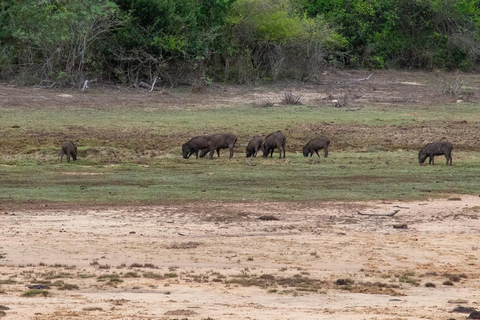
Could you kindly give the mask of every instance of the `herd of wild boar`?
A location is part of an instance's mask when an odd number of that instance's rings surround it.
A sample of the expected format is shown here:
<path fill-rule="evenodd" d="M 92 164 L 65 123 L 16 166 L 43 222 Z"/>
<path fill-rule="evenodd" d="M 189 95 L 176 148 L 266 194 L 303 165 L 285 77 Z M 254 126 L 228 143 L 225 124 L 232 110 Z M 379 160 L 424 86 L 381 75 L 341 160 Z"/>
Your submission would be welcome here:
<path fill-rule="evenodd" d="M 220 158 L 220 150 L 229 148 L 230 154 L 231 159 L 234 153 L 234 148 L 237 138 L 234 134 L 230 133 L 219 134 L 196 136 L 192 138 L 182 145 L 182 152 L 183 158 L 187 159 L 194 154 L 197 159 L 199 151 L 201 159 L 209 152 L 209 158 L 213 158 L 215 151 Z M 264 158 L 273 156 L 274 149 L 278 149 L 279 153 L 279 158 L 285 157 L 286 149 L 286 137 L 280 130 L 267 135 L 264 140 L 261 136 L 255 136 L 248 144 L 246 148 L 246 157 L 256 157 L 259 150 L 262 150 Z M 434 164 L 434 156 L 440 155 L 444 155 L 446 159 L 446 165 L 452 165 L 452 158 L 451 153 L 454 146 L 449 142 L 442 142 L 428 143 L 419 151 L 418 158 L 420 164 L 424 163 L 427 157 L 429 160 L 429 164 Z M 306 157 L 311 156 L 315 153 L 320 157 L 318 151 L 323 149 L 325 159 L 328 155 L 328 149 L 331 141 L 325 137 L 319 137 L 309 141 L 303 148 L 303 155 Z M 65 141 L 61 147 L 61 163 L 65 154 L 68 163 L 72 157 L 75 162 L 77 155 L 77 148 L 71 141 Z"/>

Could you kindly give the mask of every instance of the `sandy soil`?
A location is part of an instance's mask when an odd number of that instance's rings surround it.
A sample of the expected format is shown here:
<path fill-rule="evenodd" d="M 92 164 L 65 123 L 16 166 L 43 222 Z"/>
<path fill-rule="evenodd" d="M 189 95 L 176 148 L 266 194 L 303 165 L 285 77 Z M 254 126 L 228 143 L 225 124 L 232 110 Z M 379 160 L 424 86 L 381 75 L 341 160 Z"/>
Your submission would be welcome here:
<path fill-rule="evenodd" d="M 421 319 L 465 319 L 468 313 L 451 313 L 458 306 L 480 308 L 480 220 L 480 198 L 476 196 L 461 196 L 449 199 L 402 203 L 273 203 L 195 204 L 163 206 L 110 208 L 104 207 L 69 208 L 63 207 L 0 207 L 0 305 L 5 307 L 6 319 Z M 30 285 L 49 285 L 48 297 L 21 297 Z M 393 217 L 359 215 L 358 212 L 383 214 L 399 210 Z M 272 216 L 280 220 L 259 220 L 263 216 Z M 407 228 L 396 229 L 392 226 L 406 224 Z M 425 283 L 432 283 L 436 287 L 426 287 Z"/>
<path fill-rule="evenodd" d="M 245 103 L 262 104 L 269 101 L 277 105 L 284 97 L 284 93 L 290 91 L 300 96 L 303 103 L 309 105 L 332 105 L 331 99 L 342 99 L 343 95 L 348 95 L 348 105 L 354 108 L 363 105 L 379 105 L 394 106 L 411 104 L 428 106 L 461 101 L 473 103 L 479 103 L 480 75 L 472 73 L 416 72 L 388 70 L 332 70 L 324 71 L 318 75 L 318 79 L 307 83 L 293 81 L 277 82 L 273 84 L 263 84 L 258 86 L 238 85 L 223 85 L 215 84 L 198 91 L 186 86 L 181 90 L 175 90 L 166 86 L 157 86 L 155 91 L 150 94 L 145 90 L 99 84 L 86 91 L 65 88 L 21 87 L 0 83 L 0 104 L 11 107 L 24 108 L 64 108 L 75 107 L 101 109 L 107 109 L 125 106 L 130 107 L 143 108 L 148 111 L 151 106 L 153 111 L 162 106 L 168 109 L 210 109 L 230 107 Z M 460 80 L 464 81 L 467 93 L 455 95 L 443 94 L 445 85 L 452 85 Z"/>

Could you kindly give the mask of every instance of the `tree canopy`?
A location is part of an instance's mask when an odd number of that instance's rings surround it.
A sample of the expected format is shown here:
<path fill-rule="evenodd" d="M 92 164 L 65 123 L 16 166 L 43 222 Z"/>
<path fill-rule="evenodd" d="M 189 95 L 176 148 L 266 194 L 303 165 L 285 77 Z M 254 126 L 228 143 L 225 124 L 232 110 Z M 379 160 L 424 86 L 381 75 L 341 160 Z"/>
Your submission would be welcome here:
<path fill-rule="evenodd" d="M 144 80 L 152 81 L 158 78 L 173 85 L 181 83 L 205 84 L 213 80 L 217 81 L 244 82 L 285 78 L 308 79 L 315 76 L 321 66 L 332 65 L 351 68 L 389 68 L 462 70 L 467 71 L 476 70 L 479 65 L 480 47 L 480 0 L 201 0 L 62 0 L 3 0 L 0 6 L 0 78 L 12 79 L 22 84 L 34 84 L 45 80 L 65 85 L 81 86 L 85 80 L 94 78 L 117 83 L 134 84 Z"/>

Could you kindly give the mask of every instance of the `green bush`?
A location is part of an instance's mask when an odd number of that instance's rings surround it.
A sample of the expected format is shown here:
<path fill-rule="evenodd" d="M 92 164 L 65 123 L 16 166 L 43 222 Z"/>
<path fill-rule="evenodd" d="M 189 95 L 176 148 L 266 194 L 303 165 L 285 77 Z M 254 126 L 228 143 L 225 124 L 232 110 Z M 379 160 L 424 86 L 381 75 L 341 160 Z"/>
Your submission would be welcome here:
<path fill-rule="evenodd" d="M 269 0 L 238 0 L 233 8 L 227 20 L 226 32 L 231 44 L 230 56 L 224 57 L 238 62 L 230 71 L 235 75 L 244 70 L 252 69 L 250 74 L 259 79 L 266 78 L 275 80 L 286 77 L 305 79 L 310 77 L 318 70 L 324 59 L 327 46 L 334 47 L 340 38 L 320 17 L 310 18 L 298 11 L 293 1 L 285 0 L 281 1 Z"/>
<path fill-rule="evenodd" d="M 347 56 L 345 63 L 353 66 L 364 67 L 384 68 L 389 66 L 405 68 L 416 68 L 429 69 L 438 68 L 453 69 L 457 68 L 466 69 L 473 67 L 478 61 L 480 50 L 479 42 L 480 10 L 475 0 L 422 0 L 418 1 L 404 0 L 380 0 L 376 1 L 358 0 L 303 0 L 303 6 L 310 17 L 321 16 L 348 40 L 343 48 L 343 56 Z"/>
<path fill-rule="evenodd" d="M 320 68 L 326 64 L 365 68 L 402 68 L 475 70 L 479 66 L 480 48 L 480 7 L 477 0 L 227 0 L 124 0 L 86 1 L 26 0 L 21 1 L 3 0 L 0 9 L 0 77 L 28 85 L 48 81 L 46 85 L 55 84 L 82 87 L 85 80 L 96 79 L 131 84 L 161 80 L 171 85 L 186 83 L 205 87 L 213 81 L 249 82 L 264 79 L 292 78 L 305 80 L 315 76 Z"/>

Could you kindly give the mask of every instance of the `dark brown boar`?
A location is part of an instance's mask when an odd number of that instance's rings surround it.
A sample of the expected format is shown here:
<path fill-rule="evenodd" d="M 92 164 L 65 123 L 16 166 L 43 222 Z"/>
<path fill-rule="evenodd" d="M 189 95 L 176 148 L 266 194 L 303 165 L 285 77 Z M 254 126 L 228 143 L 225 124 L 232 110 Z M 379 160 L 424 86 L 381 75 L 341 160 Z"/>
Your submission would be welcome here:
<path fill-rule="evenodd" d="M 199 151 L 208 150 L 209 146 L 209 136 L 196 136 L 192 138 L 188 141 L 182 145 L 182 152 L 183 158 L 188 159 L 192 154 L 196 154 L 195 155 L 198 160 L 198 153 Z"/>
<path fill-rule="evenodd" d="M 282 151 L 283 149 L 283 158 L 285 158 L 285 153 L 286 137 L 281 131 L 277 131 L 268 135 L 265 139 L 265 141 L 263 147 L 263 157 L 266 158 L 270 152 L 270 156 L 273 157 L 273 153 L 275 148 L 278 148 L 279 152 L 279 158 L 281 158 L 282 156 Z"/>
<path fill-rule="evenodd" d="M 77 152 L 77 148 L 73 142 L 69 141 L 62 142 L 60 154 L 61 156 L 61 164 L 63 161 L 63 157 L 65 154 L 68 164 L 70 161 L 70 157 L 72 157 L 74 162 L 75 160 L 76 162 Z"/>
<path fill-rule="evenodd" d="M 319 137 L 309 141 L 303 148 L 303 155 L 308 158 L 308 155 L 313 156 L 314 151 L 316 153 L 318 157 L 320 157 L 318 151 L 318 150 L 323 149 L 324 149 L 324 158 L 328 157 L 328 149 L 330 144 L 330 140 L 328 138 L 324 137 Z"/>
<path fill-rule="evenodd" d="M 441 142 L 429 143 L 424 146 L 419 152 L 418 157 L 420 165 L 424 162 L 428 156 L 430 164 L 434 165 L 434 156 L 439 155 L 444 155 L 446 159 L 446 165 L 450 164 L 452 167 L 452 158 L 451 154 L 453 147 L 452 143 L 444 141 L 446 142 Z"/>
<path fill-rule="evenodd" d="M 263 148 L 263 138 L 260 136 L 255 136 L 249 143 L 246 148 L 246 157 L 256 157 L 257 154 L 259 150 Z"/>
<path fill-rule="evenodd" d="M 225 133 L 221 134 L 216 134 L 208 136 L 208 148 L 202 150 L 201 157 L 204 157 L 209 151 L 210 153 L 209 158 L 212 159 L 215 151 L 217 152 L 217 156 L 220 157 L 219 151 L 222 149 L 229 149 L 230 153 L 230 158 L 232 158 L 234 153 L 234 148 L 237 138 L 234 134 L 230 133 Z"/>

